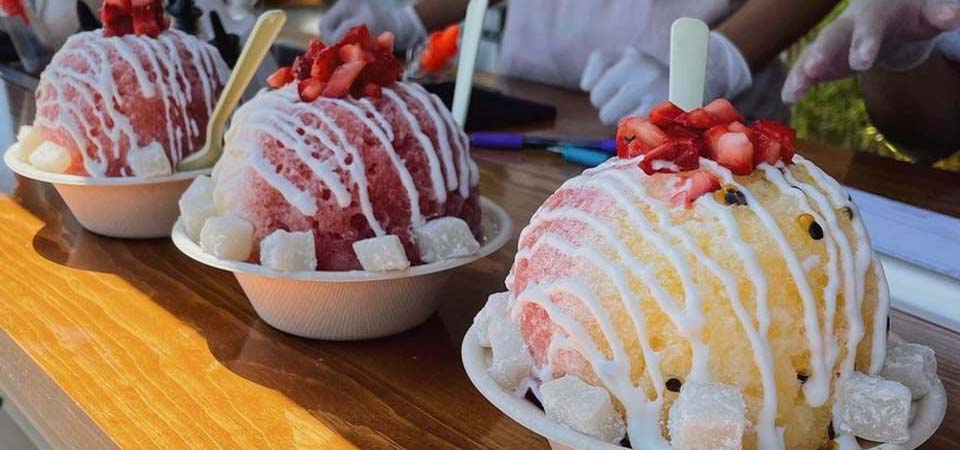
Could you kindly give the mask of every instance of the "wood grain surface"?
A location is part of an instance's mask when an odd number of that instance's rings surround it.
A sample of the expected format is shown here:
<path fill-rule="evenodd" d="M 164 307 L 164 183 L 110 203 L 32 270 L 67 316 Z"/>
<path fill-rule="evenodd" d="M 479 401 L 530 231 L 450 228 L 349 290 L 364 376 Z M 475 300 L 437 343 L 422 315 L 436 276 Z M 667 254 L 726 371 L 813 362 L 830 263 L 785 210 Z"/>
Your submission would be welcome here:
<path fill-rule="evenodd" d="M 4 166 L 0 172 L 0 389 L 57 449 L 527 449 L 547 449 L 546 442 L 499 413 L 474 390 L 462 368 L 458 354 L 462 336 L 489 294 L 501 290 L 517 241 L 491 257 L 461 269 L 454 275 L 440 311 L 423 325 L 395 337 L 352 343 L 317 342 L 285 335 L 260 322 L 231 274 L 200 265 L 181 255 L 168 240 L 123 241 L 99 237 L 82 230 L 51 186 L 14 177 Z M 960 217 L 960 176 L 804 142 L 801 150 L 847 184 Z M 481 170 L 481 192 L 505 207 L 520 230 L 541 202 L 565 180 L 581 171 L 542 151 L 510 152 L 474 150 Z M 894 330 L 911 341 L 929 344 L 938 352 L 941 373 L 951 401 L 945 424 L 924 449 L 958 449 L 960 440 L 960 335 L 898 312 L 893 319 Z M 482 75 L 478 81 L 518 95 L 556 104 L 558 121 L 524 128 L 541 134 L 607 137 L 613 130 L 599 124 L 582 94 Z M 0 87 L 0 146 L 9 145 L 19 124 L 32 121 L 32 95 L 6 83 Z"/>

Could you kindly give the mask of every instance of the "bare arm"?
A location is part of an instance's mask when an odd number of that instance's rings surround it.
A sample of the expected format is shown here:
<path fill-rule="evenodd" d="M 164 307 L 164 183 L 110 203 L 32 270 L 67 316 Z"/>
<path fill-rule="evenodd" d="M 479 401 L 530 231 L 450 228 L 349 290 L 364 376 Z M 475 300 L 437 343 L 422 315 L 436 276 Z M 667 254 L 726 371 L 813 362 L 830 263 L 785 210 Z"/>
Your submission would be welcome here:
<path fill-rule="evenodd" d="M 935 52 L 922 66 L 907 72 L 897 72 L 877 70 L 871 70 L 861 74 L 860 85 L 870 118 L 881 132 L 894 143 L 904 146 L 909 152 L 924 162 L 931 162 L 947 156 L 956 150 L 960 141 L 960 91 L 960 65 L 950 62 Z"/>
<path fill-rule="evenodd" d="M 823 19 L 837 4 L 838 0 L 748 0 L 742 7 L 715 29 L 720 32 L 732 41 L 745 57 L 752 70 L 762 69 L 780 53 L 791 45 Z"/>

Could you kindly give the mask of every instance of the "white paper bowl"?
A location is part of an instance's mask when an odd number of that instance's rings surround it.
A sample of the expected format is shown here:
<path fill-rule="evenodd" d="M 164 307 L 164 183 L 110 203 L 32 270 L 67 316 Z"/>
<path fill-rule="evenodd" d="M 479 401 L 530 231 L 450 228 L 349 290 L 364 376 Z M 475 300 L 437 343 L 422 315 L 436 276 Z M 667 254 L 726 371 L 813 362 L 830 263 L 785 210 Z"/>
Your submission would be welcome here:
<path fill-rule="evenodd" d="M 488 369 L 491 357 L 490 349 L 478 344 L 476 324 L 467 331 L 462 344 L 462 359 L 467 374 L 471 381 L 484 397 L 502 412 L 525 427 L 547 439 L 552 449 L 557 450 L 623 450 L 623 447 L 604 442 L 548 420 L 544 412 L 525 398 L 515 396 L 513 392 L 504 389 L 489 376 Z M 871 444 L 860 442 L 864 450 L 914 450 L 931 437 L 943 421 L 946 409 L 946 393 L 940 380 L 927 396 L 913 402 L 912 417 L 910 427 L 911 440 L 905 444 Z M 648 450 L 634 447 L 634 450 Z"/>
<path fill-rule="evenodd" d="M 24 177 L 53 184 L 69 209 L 85 229 L 104 236 L 119 238 L 160 238 L 169 236 L 171 228 L 179 215 L 178 199 L 196 176 L 211 173 L 211 168 L 177 173 L 168 176 L 151 178 L 135 177 L 88 177 L 47 172 L 36 169 L 23 159 L 19 145 L 14 144 L 4 153 L 4 161 L 11 170 Z"/>
<path fill-rule="evenodd" d="M 233 272 L 257 313 L 265 322 L 282 331 L 303 337 L 328 340 L 351 340 L 375 338 L 399 333 L 422 323 L 436 311 L 446 282 L 452 270 L 494 253 L 508 241 L 512 232 L 512 221 L 503 209 L 485 197 L 481 197 L 483 238 L 477 255 L 415 266 L 403 271 L 379 273 L 363 271 L 316 271 L 283 273 L 255 264 L 219 259 L 203 251 L 187 234 L 181 220 L 176 222 L 172 234 L 173 243 L 186 255 L 204 264 Z"/>

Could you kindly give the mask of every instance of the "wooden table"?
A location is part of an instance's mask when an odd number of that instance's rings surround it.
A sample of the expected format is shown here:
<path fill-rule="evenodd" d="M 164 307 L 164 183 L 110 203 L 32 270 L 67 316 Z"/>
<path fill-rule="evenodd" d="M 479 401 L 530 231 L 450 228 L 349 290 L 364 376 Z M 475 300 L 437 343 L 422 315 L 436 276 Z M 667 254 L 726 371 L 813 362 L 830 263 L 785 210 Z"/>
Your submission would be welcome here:
<path fill-rule="evenodd" d="M 309 341 L 275 331 L 258 319 L 232 275 L 199 264 L 181 255 L 168 240 L 125 241 L 102 238 L 82 230 L 51 186 L 15 178 L 5 167 L 0 172 L 0 388 L 55 449 L 316 449 L 320 448 L 425 449 L 546 449 L 546 442 L 499 413 L 474 390 L 460 365 L 459 350 L 462 336 L 488 295 L 503 289 L 503 279 L 511 265 L 515 240 L 501 251 L 456 273 L 440 312 L 419 327 L 395 337 L 364 342 L 338 343 Z M 847 184 L 960 217 L 960 176 L 806 143 L 802 151 Z M 519 153 L 477 150 L 482 193 L 504 206 L 518 225 L 524 225 L 534 210 L 563 180 L 581 171 L 542 151 Z M 944 425 L 925 449 L 960 449 L 960 335 L 898 312 L 892 327 L 907 339 L 932 345 L 939 354 L 940 373 L 950 393 L 950 408 Z M 544 133 L 604 137 L 613 131 L 597 123 L 584 95 L 487 76 L 478 80 L 516 94 L 557 104 L 560 113 L 556 123 L 526 128 Z M 6 147 L 19 124 L 32 120 L 32 95 L 6 84 L 5 110 L 0 111 L 0 146 Z"/>

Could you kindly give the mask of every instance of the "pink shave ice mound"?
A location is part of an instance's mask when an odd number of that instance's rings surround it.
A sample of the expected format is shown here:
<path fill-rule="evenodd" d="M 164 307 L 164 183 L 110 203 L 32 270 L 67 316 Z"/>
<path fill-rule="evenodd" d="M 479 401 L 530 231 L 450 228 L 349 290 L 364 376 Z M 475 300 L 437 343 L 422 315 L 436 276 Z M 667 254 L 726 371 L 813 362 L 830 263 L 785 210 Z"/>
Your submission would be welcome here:
<path fill-rule="evenodd" d="M 55 144 L 69 152 L 69 163 L 64 173 L 97 177 L 117 177 L 138 175 L 128 159 L 140 152 L 162 150 L 168 167 L 175 168 L 176 163 L 203 147 L 209 117 L 225 82 L 229 69 L 215 48 L 190 35 L 171 29 L 157 2 L 140 15 L 136 7 L 117 2 L 107 2 L 102 12 L 106 28 L 71 36 L 42 74 L 37 93 L 37 115 L 33 129 L 41 140 Z"/>
<path fill-rule="evenodd" d="M 274 231 L 311 231 L 315 238 L 317 270 L 348 270 L 362 268 L 352 244 L 360 240 L 393 234 L 400 239 L 410 264 L 421 263 L 413 231 L 431 219 L 450 216 L 462 219 L 479 236 L 480 214 L 477 189 L 478 171 L 470 157 L 468 139 L 439 99 L 416 84 L 396 82 L 400 70 L 392 70 L 392 55 L 358 46 L 347 52 L 337 50 L 345 45 L 327 47 L 317 41 L 293 66 L 311 67 L 311 61 L 333 53 L 334 66 L 324 82 L 308 76 L 303 79 L 271 77 L 273 89 L 261 93 L 238 111 L 227 134 L 225 153 L 213 172 L 214 198 L 219 214 L 237 216 L 254 226 L 250 262 L 260 261 L 260 242 Z M 388 83 L 373 82 L 373 75 L 351 68 L 352 77 L 333 91 L 323 91 L 331 83 L 343 83 L 340 68 L 351 65 L 340 57 L 356 51 L 365 66 L 393 72 Z M 314 95 L 304 96 L 304 89 L 312 84 L 319 89 Z M 278 76 L 291 75 L 282 68 Z"/>

